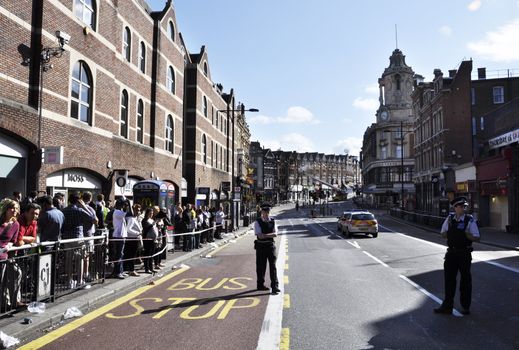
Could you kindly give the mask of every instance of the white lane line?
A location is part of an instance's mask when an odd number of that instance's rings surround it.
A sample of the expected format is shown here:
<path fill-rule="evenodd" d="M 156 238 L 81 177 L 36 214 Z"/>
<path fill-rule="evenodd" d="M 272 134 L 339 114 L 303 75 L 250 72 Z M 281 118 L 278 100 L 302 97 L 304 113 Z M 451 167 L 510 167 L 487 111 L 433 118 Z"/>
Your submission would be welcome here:
<path fill-rule="evenodd" d="M 271 295 L 269 298 L 261 330 L 258 341 L 257 350 L 275 350 L 279 349 L 281 337 L 284 294 L 284 270 L 286 254 L 285 245 L 286 247 L 287 236 L 282 235 L 280 241 L 280 245 L 278 249 L 278 254 L 276 266 L 278 273 L 279 289 L 282 291 L 277 295 Z"/>
<path fill-rule="evenodd" d="M 411 236 L 395 231 L 387 227 L 380 225 L 378 225 L 388 230 L 401 236 L 428 244 L 432 246 L 437 247 L 444 249 L 447 247 L 444 245 L 439 244 L 435 243 L 422 239 Z M 519 269 L 501 264 L 493 261 L 484 260 L 475 258 L 473 258 L 473 261 L 477 262 L 475 261 L 486 263 L 494 266 L 500 268 L 504 269 L 511 272 L 518 273 L 519 275 Z M 477 253 L 473 254 L 474 255 Z"/>
<path fill-rule="evenodd" d="M 382 261 L 366 251 L 363 250 L 362 252 L 370 257 L 377 262 L 384 266 L 389 268 L 389 266 Z"/>
<path fill-rule="evenodd" d="M 410 284 L 424 294 L 439 304 L 441 304 L 442 300 L 426 290 L 422 287 L 403 275 L 399 275 L 399 277 Z M 463 316 L 460 312 L 455 309 L 453 309 L 453 315 L 459 317 L 463 317 Z"/>
<path fill-rule="evenodd" d="M 362 249 L 361 248 L 358 242 L 354 241 L 347 241 L 347 243 L 358 249 Z"/>

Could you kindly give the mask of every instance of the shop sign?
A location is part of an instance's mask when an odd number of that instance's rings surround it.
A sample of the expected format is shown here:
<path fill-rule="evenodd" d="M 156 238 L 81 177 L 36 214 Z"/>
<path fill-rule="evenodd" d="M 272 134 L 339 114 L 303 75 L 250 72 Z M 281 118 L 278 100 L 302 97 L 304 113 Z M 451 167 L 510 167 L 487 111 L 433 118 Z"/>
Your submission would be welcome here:
<path fill-rule="evenodd" d="M 468 183 L 466 182 L 462 182 L 460 183 L 456 183 L 456 188 L 457 192 L 463 193 L 467 193 L 468 191 Z"/>
<path fill-rule="evenodd" d="M 507 133 L 497 137 L 489 140 L 489 145 L 491 149 L 498 148 L 519 141 L 519 129 L 515 130 Z"/>
<path fill-rule="evenodd" d="M 45 254 L 39 256 L 39 260 L 38 265 L 39 265 L 38 272 L 38 292 L 37 299 L 39 300 L 45 297 L 49 297 L 51 293 L 52 277 L 52 254 Z"/>
<path fill-rule="evenodd" d="M 134 185 L 136 185 L 139 180 L 138 180 L 134 178 L 128 178 L 128 181 L 124 187 L 116 186 L 116 190 L 115 191 L 117 195 L 121 195 L 126 197 L 129 196 L 133 196 L 133 189 Z"/>
<path fill-rule="evenodd" d="M 182 178 L 181 183 L 181 196 L 182 198 L 187 197 L 187 190 L 188 184 L 186 179 L 184 178 Z"/>
<path fill-rule="evenodd" d="M 43 148 L 43 160 L 44 164 L 63 164 L 63 158 L 64 150 L 63 146 L 58 146 L 60 147 L 49 147 Z"/>
<path fill-rule="evenodd" d="M 63 173 L 63 186 L 66 187 L 71 188 L 88 189 L 92 189 L 101 188 L 101 183 L 97 179 L 86 173 L 80 170 L 65 170 Z"/>

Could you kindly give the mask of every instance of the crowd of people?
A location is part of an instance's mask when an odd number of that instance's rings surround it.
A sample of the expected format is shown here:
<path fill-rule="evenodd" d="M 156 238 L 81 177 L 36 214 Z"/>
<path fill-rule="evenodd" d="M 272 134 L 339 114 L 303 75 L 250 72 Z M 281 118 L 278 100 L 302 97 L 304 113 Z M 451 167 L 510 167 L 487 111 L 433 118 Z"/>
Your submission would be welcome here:
<path fill-rule="evenodd" d="M 25 306 L 21 299 L 20 287 L 22 278 L 32 275 L 36 271 L 24 271 L 23 265 L 8 261 L 10 257 L 42 252 L 51 252 L 56 248 L 56 244 L 45 244 L 45 242 L 59 242 L 60 249 L 74 251 L 73 258 L 74 262 L 64 262 L 70 290 L 86 285 L 100 276 L 92 276 L 91 264 L 95 246 L 93 236 L 104 234 L 108 236 L 107 270 L 112 278 L 124 279 L 130 276 L 139 276 L 139 265 L 144 273 L 151 274 L 163 268 L 167 249 L 171 247 L 170 252 L 181 249 L 187 252 L 192 251 L 221 238 L 226 215 L 222 206 L 217 209 L 206 206 L 195 207 L 192 203 L 184 206 L 177 205 L 171 215 L 171 221 L 166 208 L 157 207 L 143 208 L 138 204 L 132 204 L 123 197 L 114 201 L 106 200 L 102 194 L 97 195 L 95 202 L 91 192 L 70 192 L 67 205 L 64 194 L 60 193 L 38 197 L 37 193 L 33 192 L 23 199 L 20 192 L 14 192 L 12 198 L 5 198 L 0 203 L 0 259 L 2 290 L 2 296 L 12 308 Z M 13 251 L 12 247 L 25 246 L 26 249 Z M 172 244 L 168 245 L 168 236 L 172 235 Z"/>

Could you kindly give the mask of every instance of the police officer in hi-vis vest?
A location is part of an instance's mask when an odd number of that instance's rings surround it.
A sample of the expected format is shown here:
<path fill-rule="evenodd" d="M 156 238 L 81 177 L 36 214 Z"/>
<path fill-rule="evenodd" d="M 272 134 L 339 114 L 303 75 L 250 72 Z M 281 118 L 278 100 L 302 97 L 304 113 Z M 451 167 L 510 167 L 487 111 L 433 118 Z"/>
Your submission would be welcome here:
<path fill-rule="evenodd" d="M 280 292 L 278 282 L 276 264 L 276 248 L 274 240 L 278 232 L 276 223 L 274 219 L 269 217 L 270 207 L 269 205 L 263 205 L 261 208 L 261 216 L 256 221 L 254 225 L 254 231 L 257 239 L 255 240 L 254 245 L 256 252 L 256 254 L 257 289 L 263 291 L 270 290 L 264 285 L 267 261 L 268 259 L 271 284 L 272 294 L 277 294 Z"/>
<path fill-rule="evenodd" d="M 468 205 L 466 197 L 458 197 L 451 201 L 451 205 L 454 207 L 455 213 L 451 213 L 444 222 L 441 229 L 441 236 L 447 239 L 448 247 L 445 257 L 444 268 L 445 298 L 440 307 L 434 309 L 434 313 L 447 314 L 452 314 L 456 286 L 456 282 L 458 271 L 460 272 L 460 303 L 462 308 L 460 312 L 465 315 L 470 314 L 472 283 L 471 277 L 472 243 L 480 240 L 480 234 L 476 222 L 472 216 L 464 213 Z"/>

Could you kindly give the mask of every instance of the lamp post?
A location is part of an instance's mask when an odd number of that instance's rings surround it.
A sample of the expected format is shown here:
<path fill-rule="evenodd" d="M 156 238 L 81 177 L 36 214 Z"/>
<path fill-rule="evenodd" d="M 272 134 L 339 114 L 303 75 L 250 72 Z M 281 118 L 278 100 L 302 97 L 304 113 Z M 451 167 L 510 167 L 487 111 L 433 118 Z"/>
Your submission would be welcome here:
<path fill-rule="evenodd" d="M 401 160 L 400 172 L 401 192 L 401 210 L 404 210 L 404 202 L 403 204 L 404 196 L 404 138 L 407 134 L 414 132 L 411 130 L 407 130 L 404 134 L 403 125 L 403 121 L 401 121 L 400 124 L 400 128 L 399 132 L 400 136 L 401 148 L 400 156 Z M 391 133 L 395 131 L 387 130 L 382 131 L 385 133 Z"/>
<path fill-rule="evenodd" d="M 232 115 L 232 135 L 231 139 L 232 144 L 231 151 L 232 155 L 231 170 L 231 199 L 232 203 L 231 208 L 232 228 L 234 228 L 234 224 L 236 219 L 235 217 L 234 198 L 235 176 L 234 166 L 235 158 L 235 129 L 234 125 L 235 125 L 234 113 L 239 112 L 243 117 L 245 114 L 245 112 L 259 112 L 259 109 L 251 108 L 246 110 L 244 104 L 241 104 L 241 109 L 230 109 L 228 104 L 228 108 L 224 110 L 217 110 L 217 112 L 221 112 L 226 113 L 228 117 L 227 119 L 227 123 L 229 126 L 229 116 Z M 227 138 L 229 134 L 227 131 Z M 229 128 L 226 129 L 229 130 Z"/>
<path fill-rule="evenodd" d="M 50 62 L 53 57 L 61 58 L 65 51 L 65 47 L 69 42 L 71 38 L 68 34 L 62 31 L 56 31 L 55 34 L 59 43 L 59 47 L 43 47 L 40 56 L 40 68 L 39 72 L 40 76 L 39 82 L 38 107 L 38 130 L 37 145 L 38 151 L 42 152 L 41 142 L 42 144 L 43 122 L 43 117 L 42 113 L 43 109 L 43 83 L 44 73 L 52 69 L 54 67 Z M 39 186 L 42 165 L 42 161 L 40 158 L 40 163 L 36 175 L 36 190 L 39 191 L 40 184 Z M 44 155 L 41 152 L 40 156 Z"/>

